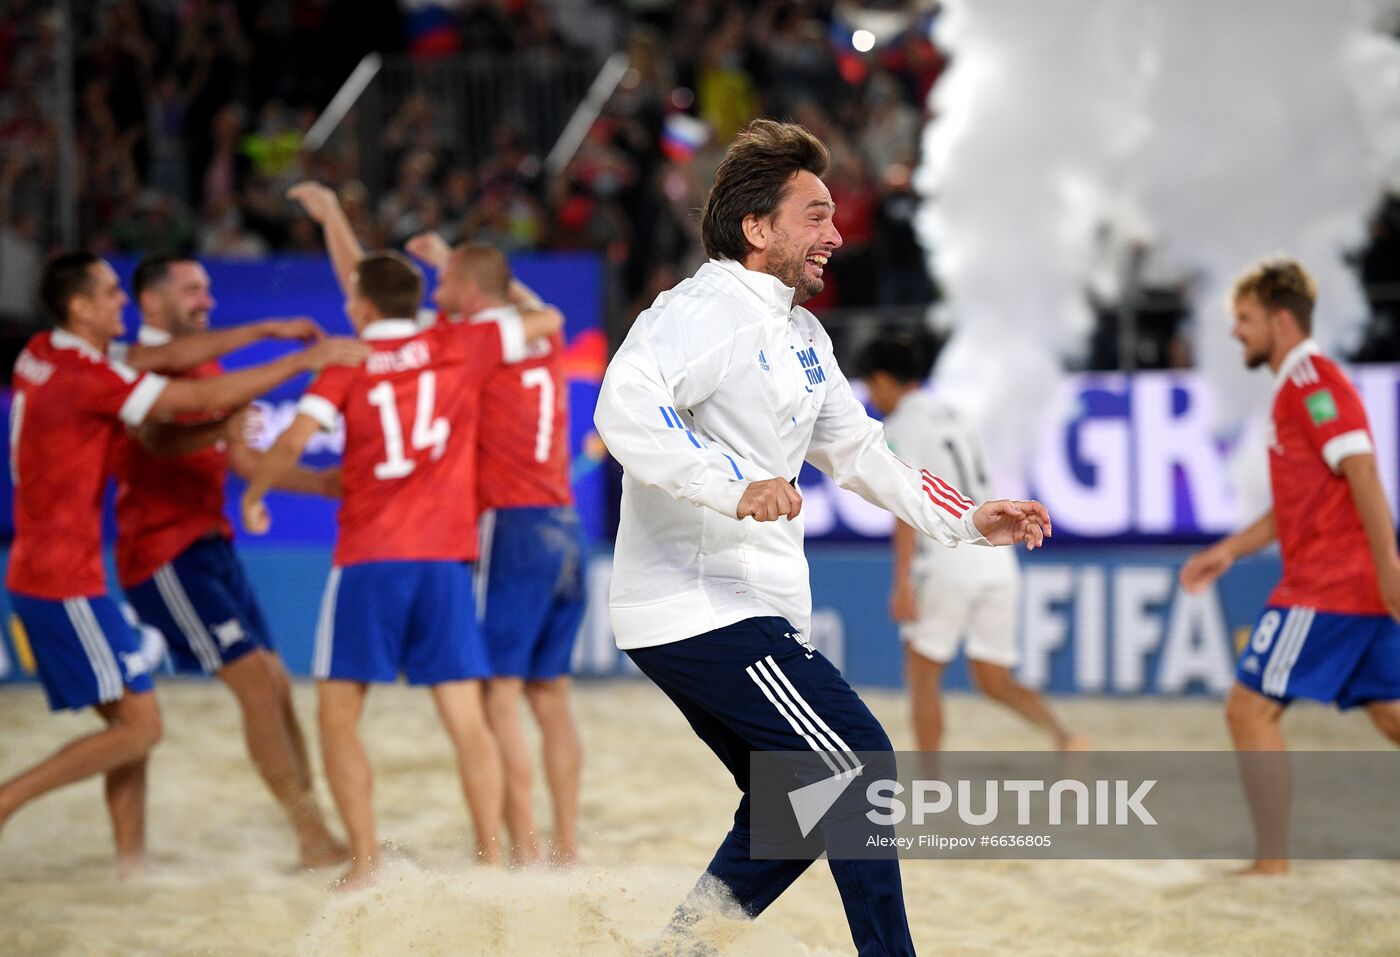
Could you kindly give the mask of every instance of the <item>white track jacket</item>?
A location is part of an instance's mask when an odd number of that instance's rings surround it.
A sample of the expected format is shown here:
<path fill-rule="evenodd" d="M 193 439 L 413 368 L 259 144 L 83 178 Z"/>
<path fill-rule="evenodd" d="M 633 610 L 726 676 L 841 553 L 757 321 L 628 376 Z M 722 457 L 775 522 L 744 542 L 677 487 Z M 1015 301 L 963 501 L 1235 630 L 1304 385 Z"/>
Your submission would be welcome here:
<path fill-rule="evenodd" d="M 836 364 L 829 338 L 812 312 L 792 305 L 794 290 L 769 274 L 750 271 L 732 261 L 711 260 L 640 315 L 607 369 L 594 418 L 601 438 L 625 471 L 610 598 L 611 619 L 618 646 L 625 650 L 683 640 L 751 617 L 780 616 L 805 633 L 812 613 L 809 574 L 803 548 L 803 520 L 736 520 L 739 500 L 749 482 L 772 478 L 795 479 L 804 460 L 943 544 L 987 543 L 973 525 L 973 503 L 939 476 L 904 463 L 889 450 L 881 424 L 869 418 Z"/>

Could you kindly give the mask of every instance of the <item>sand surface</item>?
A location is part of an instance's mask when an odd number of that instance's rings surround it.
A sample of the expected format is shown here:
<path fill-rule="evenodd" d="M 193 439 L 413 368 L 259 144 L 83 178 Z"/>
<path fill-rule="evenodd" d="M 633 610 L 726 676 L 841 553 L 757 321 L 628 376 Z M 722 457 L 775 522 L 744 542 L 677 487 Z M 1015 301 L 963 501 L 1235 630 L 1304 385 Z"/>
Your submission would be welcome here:
<path fill-rule="evenodd" d="M 582 821 L 584 865 L 568 872 L 497 873 L 468 864 L 469 828 L 445 741 L 426 695 L 404 688 L 377 689 L 363 724 L 377 773 L 375 798 L 382 837 L 399 845 L 378 886 L 349 895 L 328 892 L 330 874 L 297 872 L 288 833 L 246 759 L 233 698 L 215 683 L 175 680 L 160 685 L 167 735 L 153 759 L 149 828 L 152 868 L 135 882 L 118 882 L 98 782 L 84 782 L 23 809 L 0 835 L 0 955 L 167 956 L 203 955 L 345 957 L 357 955 L 642 955 L 727 829 L 737 795 L 727 775 L 661 694 L 643 681 L 584 684 L 577 692 L 577 709 L 587 750 Z M 1304 862 L 1285 880 L 1226 880 L 1227 864 L 1214 862 L 1042 862 L 910 861 L 903 870 L 914 940 L 923 955 L 1400 955 L 1400 863 Z M 706 930 L 724 954 L 740 957 L 853 953 L 835 885 L 820 861 L 757 922 L 714 921 Z M 1213 749 L 1227 746 L 1217 701 L 1069 699 L 1057 706 L 1100 747 L 1122 749 Z M 36 687 L 0 689 L 0 775 L 6 776 L 94 724 L 90 715 L 50 716 Z M 979 699 L 961 696 L 951 699 L 946 744 L 949 749 L 1031 749 L 1043 743 L 1014 718 Z M 1286 722 L 1291 741 L 1299 748 L 1370 748 L 1382 746 L 1363 716 L 1302 707 Z M 899 747 L 913 747 L 899 694 L 873 691 L 865 696 Z M 314 690 L 307 684 L 296 692 L 304 722 L 313 718 Z"/>

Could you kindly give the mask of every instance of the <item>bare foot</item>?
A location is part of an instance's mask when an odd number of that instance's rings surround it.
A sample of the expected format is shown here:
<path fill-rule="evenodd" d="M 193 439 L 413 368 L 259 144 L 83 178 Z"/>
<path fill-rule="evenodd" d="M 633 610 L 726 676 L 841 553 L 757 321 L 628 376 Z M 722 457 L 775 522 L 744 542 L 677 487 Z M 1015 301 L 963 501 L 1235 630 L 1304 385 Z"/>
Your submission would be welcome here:
<path fill-rule="evenodd" d="M 534 867 L 540 864 L 541 855 L 538 843 L 532 839 L 524 845 L 513 844 L 511 848 L 511 857 L 510 864 L 512 868 L 526 869 Z"/>
<path fill-rule="evenodd" d="M 133 853 L 118 856 L 117 863 L 118 880 L 125 881 L 135 879 L 144 875 L 146 871 L 146 863 L 143 853 Z"/>
<path fill-rule="evenodd" d="M 550 866 L 558 868 L 569 868 L 578 864 L 577 848 L 573 840 L 565 841 L 555 838 L 551 843 L 550 854 Z"/>
<path fill-rule="evenodd" d="M 332 890 L 339 892 L 346 892 L 358 890 L 371 886 L 375 881 L 380 863 L 378 857 L 366 859 L 358 858 L 352 859 L 350 866 L 331 886 Z"/>
<path fill-rule="evenodd" d="M 350 860 L 351 856 L 348 847 L 323 828 L 320 834 L 303 836 L 300 841 L 300 867 L 304 869 L 317 869 L 342 864 Z"/>
<path fill-rule="evenodd" d="M 476 862 L 481 865 L 496 867 L 503 865 L 500 841 L 493 841 L 488 844 L 478 843 L 475 854 Z"/>
<path fill-rule="evenodd" d="M 1228 876 L 1237 877 L 1262 876 L 1284 876 L 1290 873 L 1290 862 L 1285 859 L 1266 859 L 1256 861 L 1250 865 L 1230 872 Z"/>
<path fill-rule="evenodd" d="M 1058 743 L 1059 750 L 1066 752 L 1086 752 L 1090 750 L 1089 742 L 1087 737 L 1081 734 L 1073 733 L 1068 733 Z"/>

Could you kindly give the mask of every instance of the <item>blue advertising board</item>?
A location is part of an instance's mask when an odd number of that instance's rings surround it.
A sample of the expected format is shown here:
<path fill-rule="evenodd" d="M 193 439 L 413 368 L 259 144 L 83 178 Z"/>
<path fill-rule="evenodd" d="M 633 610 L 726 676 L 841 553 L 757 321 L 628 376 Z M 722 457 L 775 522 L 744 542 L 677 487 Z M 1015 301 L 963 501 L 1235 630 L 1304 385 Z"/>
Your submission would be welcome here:
<path fill-rule="evenodd" d="M 519 278 L 564 313 L 570 416 L 570 450 L 574 462 L 573 486 L 585 533 L 593 540 L 611 536 L 602 453 L 591 421 L 608 352 L 603 329 L 603 277 L 601 259 L 592 253 L 521 254 L 511 258 L 512 269 Z M 352 335 L 334 273 L 325 257 L 281 256 L 255 261 L 205 261 L 216 305 L 210 317 L 214 328 L 239 325 L 264 318 L 306 316 L 332 334 Z M 275 522 L 265 542 L 327 544 L 334 539 L 336 502 L 273 492 L 268 500 Z M 292 420 L 295 404 L 310 378 L 303 376 L 277 387 L 260 401 L 264 447 Z M 226 358 L 225 367 L 234 369 L 266 361 L 293 348 L 286 343 L 262 341 Z M 308 447 L 307 464 L 321 468 L 337 461 L 343 444 L 343 432 L 315 436 Z M 7 539 L 13 534 L 9 471 L 0 471 L 0 537 Z M 118 257 L 112 261 L 127 288 L 137 260 Z M 140 320 L 133 304 L 124 313 L 128 337 L 133 339 Z M 227 501 L 236 504 L 244 483 L 232 475 L 227 490 Z M 10 394 L 0 391 L 0 411 L 8 418 Z M 105 524 L 109 542 L 113 531 L 109 511 Z M 8 458 L 8 429 L 2 438 Z"/>
<path fill-rule="evenodd" d="M 1263 442 L 1249 444 L 1264 434 L 1246 429 L 1224 438 L 1213 433 L 1215 392 L 1209 382 L 1192 372 L 1082 374 L 1065 377 L 1059 397 L 1046 398 L 1047 420 L 1038 432 L 1041 441 L 1027 454 L 1028 474 L 998 476 L 996 495 L 1031 495 L 1045 503 L 1054 518 L 1057 544 L 1072 540 L 1101 543 L 1162 544 L 1203 541 L 1229 533 L 1267 509 L 1266 453 Z M 804 466 L 800 479 L 808 540 L 854 541 L 887 539 L 893 525 L 889 513 L 842 489 L 811 466 Z M 1400 511 L 1400 365 L 1356 365 L 1349 372 L 1367 410 L 1382 481 L 1394 516 Z"/>
<path fill-rule="evenodd" d="M 1281 571 L 1277 554 L 1267 553 L 1240 561 L 1215 586 L 1198 595 L 1189 595 L 1177 584 L 1177 571 L 1193 550 L 1188 547 L 1067 546 L 1059 544 L 1023 555 L 1018 634 L 1022 657 L 1017 673 L 1026 684 L 1052 693 L 1130 695 L 1224 694 L 1232 683 L 1234 651 L 1247 637 Z M 840 667 L 852 684 L 891 687 L 902 686 L 903 649 L 888 611 L 891 577 L 890 549 L 866 545 L 811 545 L 808 549 L 813 598 L 811 641 Z M 632 670 L 626 658 L 615 649 L 607 622 L 606 598 L 610 564 L 602 558 L 591 569 L 590 606 L 575 662 L 583 673 L 626 674 Z M 945 687 L 957 690 L 971 687 L 965 668 L 957 661 L 945 676 Z"/>
<path fill-rule="evenodd" d="M 1197 596 L 1187 595 L 1176 582 L 1176 572 L 1191 550 L 1181 547 L 1059 546 L 1024 555 L 1020 607 L 1021 680 L 1057 694 L 1223 694 L 1232 682 L 1234 650 L 1249 633 L 1279 573 L 1278 557 L 1268 554 L 1240 561 L 1216 586 Z M 888 612 L 891 556 L 885 546 L 816 544 L 809 548 L 814 600 L 811 640 L 858 685 L 896 687 L 902 684 L 902 648 Z M 243 548 L 241 554 L 283 656 L 294 673 L 304 675 L 310 670 L 314 628 L 330 558 L 329 547 L 280 544 Z M 578 674 L 603 676 L 635 674 L 627 657 L 616 649 L 608 623 L 607 594 L 612 564 L 606 552 L 600 552 L 589 568 L 589 607 L 574 660 Z M 0 645 L 0 680 L 25 680 L 9 635 Z M 955 662 L 944 682 L 951 689 L 969 688 L 966 670 Z M 0 609 L 8 622 L 8 604 L 0 597 Z"/>

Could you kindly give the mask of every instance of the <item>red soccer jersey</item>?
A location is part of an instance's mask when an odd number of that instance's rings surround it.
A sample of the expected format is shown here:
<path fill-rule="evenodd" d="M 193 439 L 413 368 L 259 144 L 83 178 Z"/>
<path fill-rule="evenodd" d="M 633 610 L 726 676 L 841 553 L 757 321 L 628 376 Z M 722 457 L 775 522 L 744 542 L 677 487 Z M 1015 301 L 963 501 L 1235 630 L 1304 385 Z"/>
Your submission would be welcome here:
<path fill-rule="evenodd" d="M 120 585 L 130 587 L 150 579 L 158 569 L 205 535 L 216 533 L 231 540 L 234 532 L 224 510 L 228 458 L 223 441 L 183 456 L 156 456 L 130 437 L 124 438 L 117 452 L 116 472 L 118 480 L 116 507 L 117 526 L 116 563 Z M 221 364 L 212 360 L 184 374 L 187 378 L 207 378 L 222 374 Z"/>
<path fill-rule="evenodd" d="M 409 320 L 387 320 L 374 323 L 362 332 L 375 350 L 362 368 L 332 367 L 321 373 L 297 407 L 327 429 L 334 429 L 337 413 L 344 417 L 343 492 L 334 562 L 338 567 L 377 561 L 474 560 L 477 554 L 476 456 L 481 387 L 509 351 L 516 359 L 524 346 L 518 322 L 510 329 L 496 323 L 469 325 L 440 323 L 425 331 Z"/>
<path fill-rule="evenodd" d="M 569 471 L 567 386 L 563 364 L 564 340 L 560 333 L 546 339 L 529 342 L 524 360 L 495 370 L 488 378 L 482 396 L 482 423 L 478 443 L 478 496 L 481 509 L 566 506 L 573 503 Z M 473 323 L 492 322 L 504 315 L 514 317 L 515 310 L 490 310 L 472 316 Z"/>
<path fill-rule="evenodd" d="M 81 338 L 61 329 L 34 335 L 16 361 L 10 425 L 12 479 L 14 486 L 15 533 L 6 586 L 22 595 L 55 600 L 106 593 L 101 550 L 102 498 L 116 443 L 123 439 L 123 423 L 134 426 L 142 422 L 168 382 L 163 376 L 137 372 L 106 357 Z"/>
<path fill-rule="evenodd" d="M 1374 452 L 1365 412 L 1356 390 L 1342 371 L 1309 340 L 1291 351 L 1279 369 L 1272 415 L 1273 434 L 1270 446 L 1270 470 L 1274 512 L 1283 558 L 1283 578 L 1270 596 L 1271 605 L 1299 605 L 1330 613 L 1386 615 L 1367 541 L 1345 478 L 1337 471 L 1342 460 L 1352 454 Z"/>

